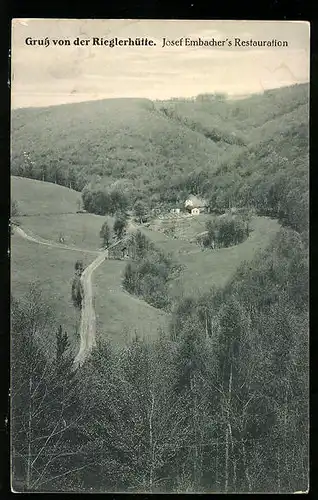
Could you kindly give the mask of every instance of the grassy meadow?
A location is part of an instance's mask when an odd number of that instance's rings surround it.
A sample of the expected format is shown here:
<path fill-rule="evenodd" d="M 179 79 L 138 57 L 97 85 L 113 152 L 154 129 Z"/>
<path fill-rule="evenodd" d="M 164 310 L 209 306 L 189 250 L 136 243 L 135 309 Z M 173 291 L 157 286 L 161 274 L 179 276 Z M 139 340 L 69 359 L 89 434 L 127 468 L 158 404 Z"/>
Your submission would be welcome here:
<path fill-rule="evenodd" d="M 79 318 L 71 299 L 71 285 L 74 274 L 74 265 L 77 259 L 81 259 L 86 267 L 94 259 L 94 255 L 85 252 L 85 250 L 97 250 L 101 245 L 99 230 L 106 217 L 89 214 L 76 214 L 76 205 L 79 194 L 70 189 L 40 181 L 13 177 L 11 185 L 12 198 L 17 201 L 21 213 L 29 215 L 18 217 L 20 226 L 29 234 L 38 236 L 46 240 L 57 242 L 60 234 L 64 235 L 66 245 L 84 249 L 82 253 L 67 249 L 51 248 L 28 241 L 13 233 L 11 240 L 11 288 L 13 296 L 20 297 L 28 293 L 30 283 L 38 283 L 44 298 L 54 311 L 56 324 L 62 324 L 69 334 L 73 345 L 77 344 L 76 330 Z M 98 333 L 104 337 L 119 343 L 132 336 L 136 330 L 142 335 L 152 337 L 157 334 L 157 327 L 166 322 L 166 315 L 124 291 L 121 287 L 122 274 L 125 263 L 118 261 L 106 261 L 93 275 L 93 281 Z M 108 221 L 112 223 L 113 219 L 108 217 Z M 53 215 L 46 215 L 51 211 Z"/>
<path fill-rule="evenodd" d="M 180 277 L 172 283 L 171 292 L 174 297 L 180 295 L 180 291 L 188 296 L 194 293 L 197 294 L 207 291 L 213 286 L 222 287 L 229 281 L 243 261 L 251 261 L 259 250 L 266 248 L 270 243 L 275 234 L 279 231 L 280 225 L 274 220 L 266 218 L 256 217 L 251 224 L 252 231 L 248 238 L 243 243 L 231 247 L 212 250 L 208 249 L 202 250 L 200 249 L 198 253 L 190 252 L 188 253 L 184 252 L 179 257 L 180 262 L 184 265 L 184 271 Z"/>
<path fill-rule="evenodd" d="M 132 338 L 137 331 L 139 336 L 150 339 L 156 337 L 158 332 L 158 328 L 163 327 L 167 324 L 168 319 L 168 315 L 125 291 L 121 285 L 122 277 L 126 262 L 122 261 L 106 260 L 94 273 L 93 279 L 95 308 L 97 324 L 97 330 L 104 338 L 108 338 L 115 341 L 120 344 L 124 343 Z"/>
<path fill-rule="evenodd" d="M 79 317 L 73 305 L 71 298 L 71 286 L 74 273 L 74 266 L 76 259 L 81 258 L 85 264 L 89 264 L 94 257 L 88 254 L 53 248 L 34 243 L 26 240 L 17 235 L 13 234 L 11 238 L 11 292 L 15 297 L 20 298 L 29 292 L 30 284 L 36 283 L 41 290 L 45 301 L 51 307 L 54 312 L 55 321 L 57 326 L 61 324 L 68 334 L 74 346 L 77 342 L 77 337 L 76 330 L 79 321 Z M 55 332 L 52 332 L 52 338 L 54 339 Z"/>
<path fill-rule="evenodd" d="M 151 221 L 149 227 L 141 227 L 142 232 L 159 248 L 184 266 L 181 275 L 170 282 L 170 294 L 177 302 L 182 296 L 202 293 L 214 285 L 224 287 L 244 260 L 251 261 L 256 253 L 267 246 L 282 224 L 298 230 L 306 226 L 308 179 L 308 85 L 297 85 L 270 91 L 238 101 L 231 101 L 222 97 L 200 96 L 196 98 L 155 102 L 145 99 L 114 99 L 33 109 L 14 110 L 12 118 L 12 199 L 17 202 L 21 227 L 28 233 L 56 242 L 63 236 L 65 245 L 91 251 L 101 248 L 100 229 L 105 220 L 113 225 L 112 211 L 104 207 L 104 194 L 121 204 L 132 211 L 138 199 L 148 208 L 160 206 L 164 213 L 191 194 L 199 194 L 206 198 L 214 211 L 222 213 L 229 207 L 253 207 L 258 216 L 253 219 L 253 231 L 245 242 L 233 247 L 213 250 L 203 249 L 195 242 L 196 235 L 205 232 L 207 220 L 214 215 L 201 215 L 197 217 L 168 217 Z M 129 338 L 135 329 L 145 335 L 153 336 L 165 315 L 124 291 L 121 287 L 124 263 L 112 261 L 102 265 L 93 276 L 95 291 L 98 328 L 103 335 L 119 339 Z M 12 241 L 13 277 L 13 291 L 22 289 L 35 275 L 42 280 L 45 292 L 56 301 L 57 319 L 75 329 L 73 313 L 67 313 L 74 265 L 79 256 L 76 251 L 40 247 L 14 236 Z M 81 199 L 81 189 L 96 202 L 90 213 L 76 213 L 85 202 L 85 196 Z M 48 271 L 44 271 L 47 257 Z M 74 186 L 77 191 L 63 186 Z"/>
<path fill-rule="evenodd" d="M 58 185 L 22 178 L 12 177 L 12 197 L 17 201 L 20 213 L 28 215 L 18 217 L 20 225 L 26 232 L 47 240 L 57 242 L 61 233 L 64 237 L 66 245 L 82 248 L 84 253 L 64 249 L 46 247 L 25 240 L 17 235 L 12 235 L 12 292 L 18 296 L 28 292 L 28 287 L 31 282 L 37 282 L 43 291 L 43 295 L 56 312 L 55 317 L 57 323 L 64 325 L 74 342 L 76 339 L 76 328 L 78 317 L 71 300 L 71 284 L 74 274 L 74 264 L 77 259 L 82 259 L 86 266 L 94 259 L 94 255 L 85 252 L 85 250 L 97 250 L 102 245 L 98 234 L 105 217 L 111 225 L 114 218 L 85 213 L 81 214 L 76 213 L 78 194 L 72 190 Z M 157 231 L 141 226 L 141 231 L 163 251 L 172 255 L 175 260 L 183 265 L 183 270 L 180 276 L 170 283 L 170 295 L 177 300 L 184 295 L 199 294 L 213 286 L 224 286 L 244 260 L 251 260 L 259 249 L 266 247 L 279 228 L 279 223 L 265 217 L 254 217 L 252 224 L 253 230 L 248 239 L 240 245 L 224 249 L 204 250 L 191 240 L 205 229 L 205 222 L 214 215 L 203 214 L 197 217 L 159 219 L 161 227 L 168 227 L 173 219 L 175 237 L 168 236 L 161 231 Z M 121 343 L 125 342 L 137 332 L 141 336 L 151 338 L 157 335 L 159 329 L 168 323 L 168 315 L 126 292 L 122 287 L 122 279 L 126 261 L 106 261 L 94 272 L 93 279 L 95 307 L 98 333 L 103 337 Z M 152 223 L 150 227 L 158 227 L 158 220 Z"/>
<path fill-rule="evenodd" d="M 11 305 L 11 333 L 14 407 L 10 424 L 13 431 L 12 477 L 19 491 L 189 493 L 199 492 L 254 493 L 270 492 L 291 493 L 308 491 L 309 300 L 308 169 L 308 85 L 294 85 L 235 101 L 218 94 L 205 94 L 195 98 L 153 102 L 146 99 L 116 99 L 13 111 L 11 173 L 19 177 L 12 177 L 12 218 L 25 232 L 56 244 L 62 234 L 66 245 L 46 246 L 26 239 L 12 225 L 11 250 L 11 293 L 13 299 Z M 77 332 L 80 316 L 72 301 L 80 305 L 81 294 L 74 277 L 76 261 L 81 258 L 85 267 L 99 255 L 101 225 L 124 212 L 148 223 L 139 225 L 130 220 L 128 227 L 141 230 L 125 244 L 130 260 L 105 259 L 91 275 L 98 347 L 74 373 L 67 360 L 68 352 L 58 325 L 68 334 L 74 354 L 80 344 Z M 172 217 L 170 209 L 183 203 L 192 194 L 205 197 L 212 214 Z M 29 291 L 32 283 L 43 296 L 43 303 Z M 52 317 L 42 325 L 46 304 L 51 308 Z M 196 236 L 208 233 L 203 246 L 196 243 Z M 230 217 L 229 208 L 236 209 L 237 217 Z M 226 214 L 226 219 L 214 221 L 218 214 Z M 213 241 L 223 248 L 209 248 Z M 130 342 L 135 336 L 147 340 Z M 150 214 L 163 214 L 151 221 Z M 81 205 L 87 213 L 76 213 Z M 120 233 L 120 217 L 115 225 Z"/>
<path fill-rule="evenodd" d="M 90 250 L 98 250 L 101 246 L 101 240 L 99 234 L 101 227 L 106 218 L 111 223 L 113 219 L 91 214 L 64 214 L 53 216 L 33 216 L 20 218 L 24 229 L 29 233 L 36 234 L 47 240 L 58 242 L 61 233 L 64 238 L 64 244 Z"/>
<path fill-rule="evenodd" d="M 198 294 L 208 290 L 213 286 L 223 287 L 232 276 L 243 261 L 249 261 L 253 259 L 258 251 L 267 247 L 280 228 L 280 224 L 275 220 L 265 217 L 253 217 L 251 224 L 252 231 L 247 239 L 243 243 L 228 248 L 210 249 L 203 249 L 195 243 L 188 242 L 184 239 L 172 238 L 160 232 L 141 227 L 141 231 L 154 243 L 165 252 L 171 254 L 175 260 L 181 263 L 184 267 L 183 271 L 179 277 L 171 282 L 170 291 L 174 298 L 184 295 Z M 185 221 L 188 221 L 189 227 L 188 233 L 193 237 L 204 229 L 203 223 L 214 216 L 206 214 L 201 216 L 181 219 L 181 231 L 184 238 L 187 233 L 184 229 Z"/>
<path fill-rule="evenodd" d="M 52 215 L 70 213 L 75 213 L 78 208 L 78 203 L 81 198 L 80 193 L 63 186 L 58 185 L 51 183 L 45 183 L 41 181 L 24 177 L 11 176 L 11 198 L 18 202 L 19 211 L 21 215 L 30 215 L 47 214 Z"/>

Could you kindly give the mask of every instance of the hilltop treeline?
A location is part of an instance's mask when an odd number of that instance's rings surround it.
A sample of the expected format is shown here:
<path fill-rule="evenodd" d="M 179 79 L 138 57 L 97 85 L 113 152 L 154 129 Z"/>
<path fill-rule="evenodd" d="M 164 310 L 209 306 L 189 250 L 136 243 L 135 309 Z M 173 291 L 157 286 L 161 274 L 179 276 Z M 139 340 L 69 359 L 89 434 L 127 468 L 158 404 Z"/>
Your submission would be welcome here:
<path fill-rule="evenodd" d="M 152 343 L 137 338 L 123 348 L 113 347 L 106 342 L 99 344 L 88 361 L 74 373 L 70 368 L 66 334 L 58 329 L 56 356 L 47 356 L 35 338 L 42 337 L 44 307 L 34 307 L 34 297 L 29 294 L 27 303 L 12 302 L 13 374 L 12 407 L 13 486 L 15 490 L 58 491 L 205 492 L 283 492 L 305 491 L 308 486 L 308 319 L 307 246 L 296 231 L 283 229 L 269 249 L 258 256 L 252 264 L 242 266 L 224 290 L 213 290 L 202 297 L 185 299 L 175 308 L 169 330 Z"/>
<path fill-rule="evenodd" d="M 209 199 L 212 208 L 221 210 L 236 205 L 242 206 L 253 205 L 259 212 L 279 217 L 297 228 L 304 220 L 308 208 L 306 204 L 308 185 L 308 85 L 296 85 L 291 87 L 270 91 L 238 101 L 211 98 L 154 102 L 141 99 L 118 99 L 59 106 L 50 108 L 15 110 L 12 115 L 12 157 L 11 168 L 13 174 L 58 183 L 83 192 L 84 207 L 89 211 L 100 214 L 111 213 L 115 204 L 131 209 L 137 199 L 144 200 L 150 208 L 162 203 L 167 206 L 185 198 L 190 193 L 202 194 Z"/>

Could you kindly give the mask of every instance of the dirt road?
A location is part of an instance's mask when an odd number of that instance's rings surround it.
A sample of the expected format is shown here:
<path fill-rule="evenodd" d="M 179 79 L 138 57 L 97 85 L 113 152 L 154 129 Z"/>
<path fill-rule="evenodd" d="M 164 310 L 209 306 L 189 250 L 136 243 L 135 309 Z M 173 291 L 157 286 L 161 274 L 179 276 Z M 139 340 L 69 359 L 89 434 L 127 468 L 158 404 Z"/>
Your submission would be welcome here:
<path fill-rule="evenodd" d="M 77 366 L 81 365 L 91 350 L 96 344 L 96 317 L 93 303 L 92 274 L 107 257 L 108 259 L 108 250 L 104 250 L 88 267 L 86 267 L 81 276 L 81 281 L 83 292 L 83 296 L 80 329 L 80 347 L 74 361 L 74 365 Z"/>
<path fill-rule="evenodd" d="M 83 290 L 83 298 L 81 314 L 80 333 L 80 345 L 79 350 L 74 360 L 74 364 L 76 367 L 82 364 L 92 349 L 96 344 L 96 318 L 93 303 L 92 276 L 93 273 L 104 260 L 108 258 L 109 250 L 126 239 L 124 238 L 117 241 L 106 250 L 102 251 L 97 251 L 82 249 L 77 247 L 73 247 L 45 240 L 43 240 L 35 235 L 32 236 L 28 234 L 18 226 L 15 226 L 15 233 L 28 240 L 42 245 L 75 251 L 97 254 L 97 256 L 93 262 L 86 267 L 81 276 L 81 282 Z"/>
<path fill-rule="evenodd" d="M 62 249 L 66 249 L 74 251 L 78 251 L 84 253 L 100 254 L 101 252 L 97 250 L 84 249 L 82 248 L 70 246 L 64 244 L 46 240 L 36 235 L 31 235 L 26 233 L 21 227 L 14 225 L 14 232 L 22 237 L 27 240 L 33 242 L 43 245 Z"/>

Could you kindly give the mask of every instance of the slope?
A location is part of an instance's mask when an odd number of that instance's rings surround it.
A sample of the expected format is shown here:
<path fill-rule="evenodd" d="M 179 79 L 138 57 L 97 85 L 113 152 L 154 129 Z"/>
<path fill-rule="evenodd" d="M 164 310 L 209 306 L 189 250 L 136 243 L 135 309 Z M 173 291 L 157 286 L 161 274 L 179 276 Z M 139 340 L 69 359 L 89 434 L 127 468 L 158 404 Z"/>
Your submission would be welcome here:
<path fill-rule="evenodd" d="M 207 291 L 212 287 L 223 287 L 232 277 L 243 261 L 251 261 L 259 250 L 265 249 L 271 242 L 273 238 L 280 228 L 280 226 L 277 221 L 264 217 L 254 217 L 251 222 L 252 231 L 248 239 L 242 243 L 228 248 L 222 248 L 214 250 L 202 250 L 197 244 L 188 242 L 184 240 L 169 237 L 161 232 L 160 233 L 140 226 L 139 229 L 159 248 L 166 253 L 171 255 L 176 261 L 182 264 L 183 270 L 178 278 L 172 281 L 170 285 L 170 292 L 173 297 L 179 299 L 182 295 L 191 296 L 197 296 Z"/>
<path fill-rule="evenodd" d="M 81 195 L 73 190 L 57 185 L 50 183 L 44 183 L 38 180 L 21 177 L 11 176 L 11 198 L 18 201 L 19 214 L 24 215 L 33 215 L 44 214 L 52 215 L 70 213 L 75 213 L 78 208 L 78 203 Z"/>
<path fill-rule="evenodd" d="M 16 175 L 38 178 L 82 189 L 92 174 L 98 176 L 108 176 L 112 179 L 128 179 L 138 189 L 148 185 L 148 189 L 155 191 L 153 184 L 160 184 L 164 180 L 176 176 L 195 170 L 203 164 L 210 170 L 214 169 L 219 158 L 232 148 L 226 143 L 221 145 L 206 138 L 201 134 L 164 116 L 156 110 L 152 101 L 140 99 L 110 99 L 101 101 L 57 106 L 49 108 L 14 110 L 12 114 L 12 173 Z M 24 152 L 30 153 L 30 161 L 25 160 Z M 149 186 L 151 177 L 153 182 Z"/>
<path fill-rule="evenodd" d="M 212 183 L 215 172 L 232 163 L 243 154 L 248 154 L 250 148 L 257 148 L 259 142 L 279 134 L 292 120 L 297 123 L 298 114 L 303 115 L 308 101 L 308 85 L 304 84 L 269 91 L 238 101 L 217 98 L 213 95 L 201 96 L 191 100 L 161 101 L 153 102 L 146 99 L 111 99 L 43 108 L 14 110 L 12 114 L 12 174 L 45 180 L 81 190 L 89 183 L 89 190 L 97 192 L 110 189 L 122 190 L 128 200 L 128 205 L 132 206 L 136 198 L 143 198 L 151 205 L 155 206 L 157 202 L 172 203 L 194 191 L 202 193 Z"/>
<path fill-rule="evenodd" d="M 89 214 L 75 214 L 78 193 L 66 188 L 35 180 L 12 178 L 12 196 L 28 215 L 18 217 L 20 227 L 30 234 L 53 243 L 53 245 L 43 245 L 24 239 L 15 231 L 11 238 L 11 288 L 13 296 L 20 297 L 28 293 L 30 283 L 36 283 L 41 290 L 46 301 L 50 303 L 55 315 L 56 324 L 62 324 L 69 334 L 74 348 L 78 344 L 79 316 L 74 307 L 71 298 L 71 286 L 74 274 L 74 266 L 77 259 L 82 259 L 84 266 L 88 266 L 94 259 L 100 243 L 99 230 L 105 218 Z M 130 337 L 137 330 L 150 337 L 157 335 L 157 327 L 165 321 L 165 315 L 140 300 L 130 296 L 120 288 L 123 262 L 110 261 L 100 267 L 93 277 L 93 288 L 95 299 L 98 334 L 109 338 L 115 342 L 122 343 L 127 337 L 128 329 Z M 65 250 L 57 241 L 61 221 L 65 239 Z M 60 199 L 71 213 L 58 213 L 61 208 Z M 45 205 L 48 192 L 50 196 L 49 205 Z M 116 285 L 116 296 L 115 305 L 113 290 Z M 76 249 L 71 246 L 83 248 L 82 253 Z M 45 215 L 41 215 L 41 208 L 45 210 Z M 47 215 L 48 208 L 53 215 Z"/>

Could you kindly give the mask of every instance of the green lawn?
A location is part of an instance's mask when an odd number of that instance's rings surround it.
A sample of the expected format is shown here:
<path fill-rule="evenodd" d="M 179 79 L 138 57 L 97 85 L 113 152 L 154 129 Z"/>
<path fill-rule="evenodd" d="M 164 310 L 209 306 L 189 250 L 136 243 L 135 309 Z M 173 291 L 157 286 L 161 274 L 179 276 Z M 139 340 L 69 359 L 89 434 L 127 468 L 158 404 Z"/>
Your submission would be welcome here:
<path fill-rule="evenodd" d="M 26 240 L 17 235 L 13 235 L 11 245 L 11 286 L 12 294 L 16 297 L 21 297 L 28 293 L 30 284 L 37 283 L 42 291 L 43 298 L 52 308 L 56 325 L 62 324 L 68 333 L 73 346 L 77 346 L 78 342 L 76 329 L 79 319 L 71 300 L 71 285 L 74 274 L 74 266 L 76 259 L 81 258 L 86 266 L 94 259 L 93 255 L 43 246 Z M 122 343 L 137 331 L 140 336 L 150 337 L 157 335 L 157 330 L 160 325 L 166 324 L 167 316 L 153 307 L 123 291 L 120 285 L 125 262 L 109 260 L 102 264 L 94 273 L 92 277 L 97 325 L 97 334 L 109 339 L 117 343 Z M 52 331 L 52 340 L 54 336 Z"/>
<path fill-rule="evenodd" d="M 26 178 L 11 176 L 11 196 L 18 204 L 19 213 L 28 215 L 37 214 L 48 214 L 75 213 L 78 208 L 78 201 L 81 197 L 80 193 L 70 189 L 54 184 Z"/>
<path fill-rule="evenodd" d="M 21 227 L 29 234 L 33 234 L 48 240 L 57 242 L 61 232 L 65 239 L 65 244 L 89 250 L 101 247 L 99 232 L 106 217 L 90 214 L 76 214 L 76 204 L 79 194 L 67 188 L 39 181 L 12 177 L 12 196 L 17 202 L 21 213 L 30 215 L 18 217 Z M 78 345 L 76 329 L 79 319 L 71 300 L 71 285 L 74 274 L 74 265 L 76 260 L 82 258 L 86 266 L 94 259 L 94 255 L 44 246 L 24 240 L 18 235 L 13 234 L 11 241 L 11 289 L 14 296 L 20 297 L 28 293 L 30 283 L 37 282 L 42 291 L 44 300 L 53 308 L 56 325 L 62 324 L 69 334 L 73 347 Z M 157 335 L 158 327 L 167 323 L 167 315 L 125 292 L 121 287 L 122 273 L 125 266 L 125 262 L 111 260 L 104 263 L 94 273 L 92 277 L 94 292 L 98 334 L 117 343 L 123 343 L 137 331 L 140 336 L 151 337 Z M 107 217 L 108 223 L 113 224 L 113 218 Z"/>
<path fill-rule="evenodd" d="M 11 196 L 17 203 L 20 214 L 27 215 L 18 217 L 18 221 L 23 229 L 30 234 L 34 234 L 48 240 L 57 242 L 61 234 L 63 235 L 65 244 L 71 246 L 76 246 L 80 248 L 91 250 L 100 248 L 101 242 L 99 235 L 100 229 L 106 218 L 111 226 L 113 223 L 114 219 L 110 217 L 104 217 L 92 214 L 77 214 L 78 206 L 77 202 L 81 197 L 80 193 L 64 187 L 50 183 L 11 176 Z"/>
<path fill-rule="evenodd" d="M 102 225 L 107 219 L 111 226 L 113 223 L 113 218 L 100 216 L 91 214 L 59 214 L 61 215 L 49 216 L 44 215 L 25 217 L 19 217 L 20 225 L 26 232 L 35 234 L 47 240 L 57 242 L 61 233 L 64 237 L 64 244 L 71 246 L 76 246 L 80 248 L 91 250 L 96 250 L 100 248 L 102 243 L 99 234 Z"/>
<path fill-rule="evenodd" d="M 47 240 L 57 241 L 60 234 L 65 236 L 65 244 L 86 249 L 96 249 L 100 247 L 99 231 L 105 217 L 89 214 L 76 214 L 76 204 L 78 193 L 63 187 L 28 179 L 12 178 L 12 194 L 18 203 L 20 210 L 24 210 L 29 216 L 19 218 L 21 226 L 26 232 L 35 234 Z M 277 222 L 267 218 L 255 217 L 252 224 L 253 231 L 248 239 L 241 244 L 227 249 L 209 250 L 202 251 L 200 247 L 183 239 L 172 238 L 144 227 L 140 228 L 157 246 L 183 264 L 185 269 L 180 276 L 171 283 L 171 296 L 176 296 L 202 293 L 213 285 L 222 286 L 229 280 L 243 260 L 251 260 L 259 249 L 266 247 L 279 227 Z M 11 248 L 11 260 L 12 294 L 19 297 L 27 293 L 31 282 L 37 282 L 42 290 L 44 298 L 54 310 L 56 326 L 61 323 L 68 332 L 73 343 L 78 342 L 76 338 L 76 326 L 79 319 L 71 300 L 71 285 L 74 273 L 74 263 L 80 257 L 86 265 L 94 259 L 94 255 L 56 248 L 52 248 L 33 243 L 13 234 Z M 150 338 L 156 336 L 160 327 L 167 324 L 169 316 L 124 291 L 121 286 L 123 272 L 126 262 L 110 260 L 104 262 L 93 274 L 93 282 L 98 334 L 119 344 L 124 343 L 137 331 L 139 335 Z M 201 232 L 208 215 L 182 220 L 178 229 L 184 236 Z M 46 215 L 50 212 L 55 210 L 54 215 Z M 63 213 L 69 211 L 74 213 Z"/>
<path fill-rule="evenodd" d="M 213 286 L 223 287 L 244 260 L 252 260 L 258 250 L 266 247 L 280 227 L 277 221 L 264 217 L 255 217 L 251 224 L 253 230 L 248 239 L 241 244 L 232 247 L 213 250 L 202 250 L 198 245 L 180 240 L 170 238 L 161 233 L 154 232 L 143 227 L 142 230 L 155 244 L 166 252 L 171 252 L 177 260 L 184 265 L 184 270 L 178 278 L 171 283 L 171 293 L 173 297 L 180 296 L 181 294 L 188 295 L 201 293 L 209 289 Z"/>
<path fill-rule="evenodd" d="M 141 337 L 152 338 L 157 336 L 158 327 L 163 326 L 167 324 L 168 316 L 163 312 L 149 305 L 145 302 L 125 292 L 121 286 L 122 277 L 126 262 L 122 261 L 107 260 L 94 272 L 93 279 L 96 317 L 97 321 L 97 331 L 103 336 L 114 340 L 118 343 L 124 343 L 134 335 L 136 330 Z"/>
<path fill-rule="evenodd" d="M 19 298 L 28 293 L 30 284 L 37 283 L 42 292 L 44 301 L 51 307 L 54 312 L 54 318 L 56 326 L 60 324 L 65 328 L 69 335 L 72 344 L 77 343 L 76 336 L 76 325 L 78 321 L 78 316 L 72 303 L 71 296 L 71 285 L 74 274 L 74 267 L 75 261 L 79 258 L 83 259 L 84 265 L 90 263 L 94 256 L 88 254 L 53 248 L 30 242 L 13 233 L 11 241 L 11 291 L 12 295 Z"/>

